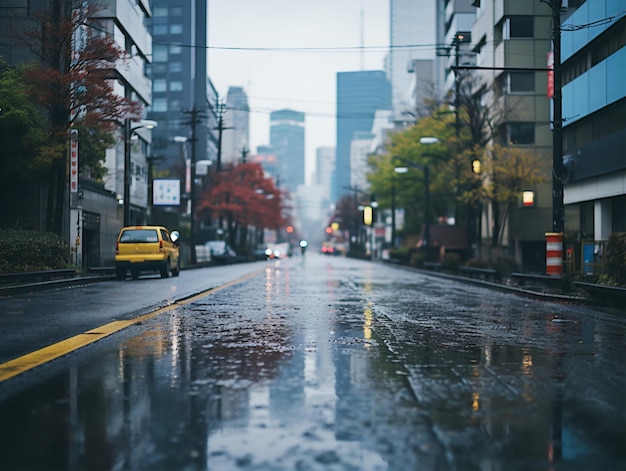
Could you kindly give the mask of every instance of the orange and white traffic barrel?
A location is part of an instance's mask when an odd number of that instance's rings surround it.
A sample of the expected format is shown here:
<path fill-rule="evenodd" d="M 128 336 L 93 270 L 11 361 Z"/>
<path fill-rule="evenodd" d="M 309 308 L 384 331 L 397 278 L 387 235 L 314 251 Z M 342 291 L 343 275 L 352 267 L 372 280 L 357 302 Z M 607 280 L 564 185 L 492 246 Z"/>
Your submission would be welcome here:
<path fill-rule="evenodd" d="M 547 275 L 561 275 L 563 272 L 563 233 L 546 233 L 546 271 Z"/>

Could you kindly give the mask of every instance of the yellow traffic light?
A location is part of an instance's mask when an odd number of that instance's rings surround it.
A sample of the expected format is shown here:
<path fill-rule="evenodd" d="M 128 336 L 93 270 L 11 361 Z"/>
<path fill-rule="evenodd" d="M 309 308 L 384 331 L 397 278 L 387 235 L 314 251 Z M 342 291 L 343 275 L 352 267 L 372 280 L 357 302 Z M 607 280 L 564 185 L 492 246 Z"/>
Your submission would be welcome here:
<path fill-rule="evenodd" d="M 472 169 L 473 173 L 478 174 L 480 173 L 481 169 L 481 164 L 480 160 L 476 159 L 474 159 L 472 163 Z"/>
<path fill-rule="evenodd" d="M 373 221 L 373 210 L 371 206 L 365 206 L 363 212 L 363 221 L 365 225 L 371 225 Z"/>

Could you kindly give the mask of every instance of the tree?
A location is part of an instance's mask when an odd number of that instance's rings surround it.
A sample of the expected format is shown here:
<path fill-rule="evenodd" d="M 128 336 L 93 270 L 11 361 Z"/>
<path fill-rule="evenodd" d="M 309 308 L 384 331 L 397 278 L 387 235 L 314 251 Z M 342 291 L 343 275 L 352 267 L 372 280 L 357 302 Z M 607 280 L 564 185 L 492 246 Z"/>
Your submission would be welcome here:
<path fill-rule="evenodd" d="M 523 191 L 534 186 L 538 183 L 544 181 L 545 177 L 542 173 L 541 160 L 538 155 L 529 150 L 525 149 L 495 145 L 485 152 L 484 190 L 486 196 L 492 203 L 493 214 L 491 231 L 492 247 L 502 246 L 504 231 L 507 225 L 511 208 L 519 199 Z"/>
<path fill-rule="evenodd" d="M 228 225 L 227 230 L 230 244 L 235 246 L 236 236 L 238 232 L 243 236 L 239 238 L 245 240 L 248 227 L 254 227 L 259 230 L 265 229 L 278 230 L 285 224 L 283 194 L 275 185 L 272 179 L 265 177 L 261 165 L 257 163 L 243 163 L 235 166 L 225 167 L 220 171 L 212 171 L 212 182 L 206 190 L 200 194 L 196 206 L 197 214 L 213 218 L 225 219 Z"/>
<path fill-rule="evenodd" d="M 391 134 L 387 146 L 388 150 L 386 154 L 369 156 L 370 171 L 368 178 L 372 193 L 376 194 L 380 209 L 391 209 L 392 185 L 397 207 L 403 207 L 406 214 L 406 227 L 408 232 L 417 232 L 425 221 L 424 180 L 423 172 L 418 167 L 403 175 L 397 175 L 394 168 L 412 164 L 429 167 L 431 177 L 429 186 L 432 194 L 430 212 L 432 216 L 449 215 L 454 205 L 454 189 L 452 185 L 454 168 L 451 164 L 454 158 L 452 147 L 454 129 L 452 125 L 454 116 L 441 107 L 431 116 L 421 119 L 414 125 L 401 132 Z M 440 143 L 431 145 L 420 144 L 421 137 L 437 137 Z"/>
<path fill-rule="evenodd" d="M 95 17 L 99 10 L 91 6 L 85 7 L 81 0 L 50 1 L 50 8 L 34 16 L 34 21 L 23 29 L 22 34 L 26 45 L 37 59 L 25 72 L 24 76 L 34 103 L 43 111 L 48 126 L 46 142 L 34 148 L 35 156 L 31 164 L 35 171 L 45 176 L 44 186 L 47 190 L 46 229 L 60 234 L 64 199 L 67 181 L 67 153 L 68 134 L 71 127 L 80 127 L 79 141 L 85 148 L 81 150 L 80 165 L 100 178 L 103 174 L 102 163 L 105 158 L 104 150 L 112 141 L 110 136 L 125 119 L 140 120 L 142 108 L 140 104 L 117 94 L 114 89 L 111 80 L 115 78 L 115 70 L 127 56 L 126 52 L 117 45 L 113 37 L 102 32 Z"/>

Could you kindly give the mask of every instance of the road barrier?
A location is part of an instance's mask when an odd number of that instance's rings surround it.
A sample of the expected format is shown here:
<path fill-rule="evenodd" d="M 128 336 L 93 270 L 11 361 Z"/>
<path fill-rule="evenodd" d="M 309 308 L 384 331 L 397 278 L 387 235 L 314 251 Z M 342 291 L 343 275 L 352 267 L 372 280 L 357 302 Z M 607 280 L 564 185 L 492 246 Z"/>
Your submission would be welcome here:
<path fill-rule="evenodd" d="M 546 271 L 547 275 L 555 275 L 560 276 L 563 271 L 563 233 L 546 233 Z"/>

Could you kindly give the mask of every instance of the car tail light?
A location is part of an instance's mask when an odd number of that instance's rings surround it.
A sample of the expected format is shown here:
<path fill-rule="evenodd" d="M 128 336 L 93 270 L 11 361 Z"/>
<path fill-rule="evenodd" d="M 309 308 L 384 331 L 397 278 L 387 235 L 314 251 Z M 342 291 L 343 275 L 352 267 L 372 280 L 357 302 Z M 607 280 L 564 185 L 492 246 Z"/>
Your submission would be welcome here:
<path fill-rule="evenodd" d="M 163 242 L 161 239 L 159 242 L 159 252 L 163 252 Z"/>

